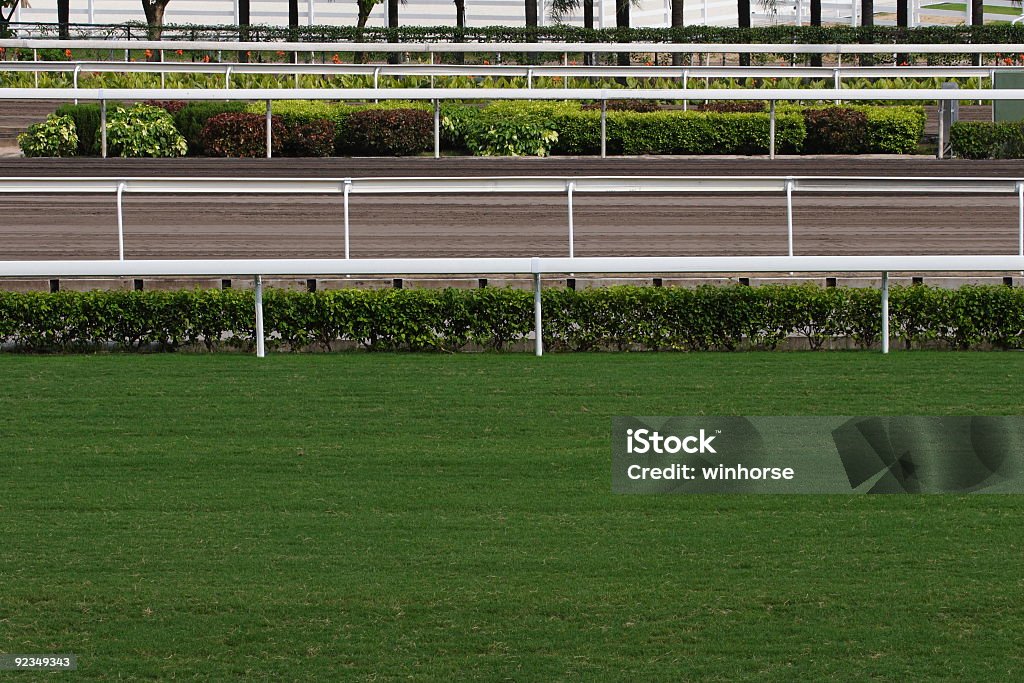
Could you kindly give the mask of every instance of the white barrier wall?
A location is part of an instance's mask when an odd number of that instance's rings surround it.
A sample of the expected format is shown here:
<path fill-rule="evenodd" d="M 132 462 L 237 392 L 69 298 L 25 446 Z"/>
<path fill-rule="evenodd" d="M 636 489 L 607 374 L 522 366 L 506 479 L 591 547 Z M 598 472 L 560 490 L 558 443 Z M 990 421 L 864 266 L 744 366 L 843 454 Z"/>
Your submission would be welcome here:
<path fill-rule="evenodd" d="M 165 19 L 166 23 L 237 24 L 235 3 L 231 0 L 174 0 L 168 4 Z M 103 24 L 145 20 L 140 0 L 87 0 L 71 4 L 71 22 Z M 474 27 L 501 25 L 517 26 L 525 23 L 524 3 L 507 0 L 466 0 L 467 25 Z M 355 0 L 332 2 L 328 0 L 299 0 L 300 23 L 306 25 L 355 25 L 357 17 Z M 453 2 L 417 1 L 400 5 L 400 20 L 402 25 L 455 25 L 455 7 Z M 736 0 L 686 0 L 685 16 L 686 24 L 737 25 Z M 638 27 L 662 27 L 670 24 L 670 5 L 668 0 L 642 0 L 631 11 L 631 23 Z M 269 2 L 252 1 L 250 8 L 250 19 L 252 24 L 287 25 L 288 3 L 284 0 Z M 29 22 L 56 22 L 56 0 L 30 0 L 31 7 L 19 9 L 14 20 Z M 597 28 L 615 26 L 615 0 L 595 0 L 595 24 Z M 387 26 L 386 3 L 380 3 L 373 8 L 368 26 Z M 539 0 L 543 26 L 552 24 L 549 12 L 550 0 Z M 565 19 L 565 23 L 582 26 L 582 9 L 579 14 Z"/>

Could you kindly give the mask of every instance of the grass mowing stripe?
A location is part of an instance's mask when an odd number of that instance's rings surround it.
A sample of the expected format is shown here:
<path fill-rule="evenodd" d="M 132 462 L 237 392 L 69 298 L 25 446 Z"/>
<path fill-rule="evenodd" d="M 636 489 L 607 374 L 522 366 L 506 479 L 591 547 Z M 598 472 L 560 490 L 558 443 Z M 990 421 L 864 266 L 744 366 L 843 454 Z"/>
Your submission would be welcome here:
<path fill-rule="evenodd" d="M 608 467 L 610 416 L 625 414 L 1020 414 L 1024 403 L 1015 384 L 1024 364 L 1021 354 L 912 353 L 884 357 L 870 353 L 475 355 L 274 355 L 262 361 L 243 355 L 0 356 L 6 390 L 0 400 L 0 652 L 77 652 L 81 677 L 348 678 L 359 680 L 565 679 L 614 680 L 1012 679 L 1022 663 L 1019 497 L 611 496 Z"/>

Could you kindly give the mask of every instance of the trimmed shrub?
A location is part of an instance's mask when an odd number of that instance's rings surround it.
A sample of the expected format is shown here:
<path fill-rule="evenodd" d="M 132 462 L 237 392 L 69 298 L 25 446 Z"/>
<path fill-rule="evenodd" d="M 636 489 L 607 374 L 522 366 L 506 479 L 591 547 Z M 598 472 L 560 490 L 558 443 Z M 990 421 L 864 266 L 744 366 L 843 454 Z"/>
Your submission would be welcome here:
<path fill-rule="evenodd" d="M 369 156 L 398 156 L 413 155 L 428 151 L 433 146 L 433 119 L 429 112 L 419 109 L 371 109 L 367 108 L 353 112 L 347 119 L 347 141 L 353 154 Z"/>
<path fill-rule="evenodd" d="M 201 135 L 203 147 L 209 156 L 228 157 L 252 157 L 257 158 L 266 156 L 266 120 L 264 115 L 244 112 L 224 112 L 216 115 L 208 119 Z M 271 148 L 272 154 L 279 155 L 283 149 L 287 132 L 279 117 L 273 116 L 271 122 L 272 143 Z"/>
<path fill-rule="evenodd" d="M 543 291 L 544 343 L 553 350 L 701 350 L 772 349 L 789 337 L 804 338 L 814 350 L 840 339 L 851 339 L 864 349 L 880 342 L 880 293 L 877 289 L 823 288 L 812 285 L 705 286 L 694 289 L 621 286 L 579 290 L 549 288 Z M 263 297 L 267 344 L 297 350 L 312 345 L 329 351 L 339 341 L 354 342 L 369 351 L 455 351 L 472 346 L 498 350 L 526 341 L 533 327 L 531 291 L 489 288 L 468 290 L 333 290 L 311 293 L 269 289 Z M 87 350 L 110 344 L 123 349 L 174 349 L 183 345 L 252 348 L 254 333 L 253 292 L 241 290 L 189 290 L 177 291 L 19 293 L 0 291 L 0 342 L 28 351 Z M 890 333 L 909 347 L 1024 349 L 1024 290 L 998 286 L 964 286 L 956 291 L 920 286 L 892 288 L 890 299 Z"/>
<path fill-rule="evenodd" d="M 318 119 L 308 122 L 296 123 L 286 129 L 286 138 L 283 145 L 283 152 L 284 156 L 303 157 L 328 157 L 334 153 L 336 131 L 334 122 L 324 119 Z"/>
<path fill-rule="evenodd" d="M 65 157 L 77 155 L 79 141 L 74 120 L 71 116 L 52 114 L 43 122 L 30 125 L 27 130 L 19 135 L 17 139 L 20 148 L 26 157 Z"/>
<path fill-rule="evenodd" d="M 867 148 L 867 116 L 864 112 L 845 107 L 828 107 L 821 109 L 805 109 L 803 114 L 806 131 L 806 137 L 804 143 L 804 152 L 810 154 L 859 154 Z"/>
<path fill-rule="evenodd" d="M 606 111 L 630 111 L 642 113 L 648 113 L 658 111 L 659 107 L 655 101 L 649 100 L 643 100 L 632 99 L 628 100 L 608 100 L 606 103 Z M 601 110 L 601 102 L 593 102 L 582 107 L 583 110 Z"/>
<path fill-rule="evenodd" d="M 770 141 L 770 122 L 767 114 L 664 111 L 651 114 L 636 114 L 625 112 L 616 112 L 608 116 L 609 149 L 614 153 L 635 154 L 760 154 L 768 152 Z M 805 135 L 802 117 L 790 114 L 781 114 L 776 117 L 776 149 L 783 153 L 799 151 Z"/>
<path fill-rule="evenodd" d="M 707 101 L 697 107 L 698 111 L 703 111 L 723 113 L 758 113 L 766 111 L 766 106 L 764 102 L 752 101 L 726 100 L 720 100 L 716 101 Z"/>
<path fill-rule="evenodd" d="M 953 124 L 950 131 L 950 139 L 953 155 L 964 159 L 991 159 L 1024 158 L 1024 122 L 972 122 L 960 121 Z"/>
<path fill-rule="evenodd" d="M 905 154 L 914 153 L 923 135 L 926 117 L 922 106 L 861 106 L 852 108 L 864 112 L 867 117 L 867 153 Z"/>
<path fill-rule="evenodd" d="M 188 103 L 173 113 L 175 125 L 178 130 L 185 138 L 188 148 L 188 155 L 202 155 L 207 153 L 203 145 L 202 137 L 203 131 L 209 119 L 221 113 L 244 111 L 248 103 L 242 102 L 196 101 Z"/>
<path fill-rule="evenodd" d="M 107 125 L 108 152 L 111 156 L 132 157 L 173 157 L 184 156 L 188 150 L 185 139 L 176 129 L 171 115 L 163 109 L 143 104 L 137 104 L 125 109 L 121 108 L 116 109 L 110 114 Z"/>
<path fill-rule="evenodd" d="M 101 119 L 100 104 L 65 104 L 57 108 L 55 114 L 62 116 L 69 116 L 73 119 L 78 140 L 77 156 L 92 156 L 100 154 L 100 135 L 99 130 Z M 108 102 L 108 113 L 121 104 L 114 102 Z"/>
<path fill-rule="evenodd" d="M 527 102 L 507 101 L 494 103 L 481 110 L 465 138 L 468 150 L 477 156 L 547 156 L 554 148 L 558 140 L 555 122 L 560 116 L 581 114 L 579 102 Z"/>
<path fill-rule="evenodd" d="M 150 100 L 143 102 L 148 105 L 158 107 L 163 109 L 172 115 L 179 111 L 189 104 L 189 102 L 185 100 Z"/>

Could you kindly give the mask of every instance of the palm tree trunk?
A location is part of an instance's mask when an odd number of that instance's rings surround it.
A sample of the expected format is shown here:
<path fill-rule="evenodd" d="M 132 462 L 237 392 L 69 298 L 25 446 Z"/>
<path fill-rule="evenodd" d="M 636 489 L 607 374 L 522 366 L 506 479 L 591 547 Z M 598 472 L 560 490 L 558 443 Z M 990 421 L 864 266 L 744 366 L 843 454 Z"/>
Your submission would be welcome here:
<path fill-rule="evenodd" d="M 594 0 L 582 0 L 583 10 L 583 16 L 584 28 L 593 30 L 595 22 L 594 11 Z M 595 64 L 595 56 L 592 52 L 583 54 L 584 64 L 590 66 Z"/>
<path fill-rule="evenodd" d="M 465 28 L 466 15 L 465 4 L 465 0 L 454 0 L 456 11 L 456 26 L 458 30 L 455 42 L 463 43 L 463 31 Z M 456 62 L 459 64 L 465 64 L 465 54 L 461 52 L 456 53 Z"/>
<path fill-rule="evenodd" d="M 737 0 L 738 24 L 739 28 L 751 28 L 751 11 L 750 0 Z M 741 66 L 750 66 L 750 57 L 748 53 L 741 53 L 739 56 L 739 62 Z"/>
<path fill-rule="evenodd" d="M 822 16 L 821 0 L 810 0 L 810 25 L 813 27 L 821 27 Z M 811 55 L 810 66 L 822 66 L 822 55 L 818 54 Z"/>
<path fill-rule="evenodd" d="M 861 27 L 874 27 L 874 0 L 861 0 Z M 874 66 L 874 56 L 867 54 L 863 54 L 860 59 L 861 66 Z M 871 43 L 871 38 L 866 31 L 860 39 L 860 43 Z"/>
<path fill-rule="evenodd" d="M 239 42 L 247 42 L 249 39 L 250 11 L 250 0 L 238 0 L 239 14 Z M 237 58 L 240 63 L 248 62 L 248 57 L 245 50 L 239 50 Z"/>
<path fill-rule="evenodd" d="M 388 18 L 388 25 L 390 29 L 398 29 L 399 25 L 399 0 L 387 0 Z M 396 52 L 388 54 L 388 62 L 392 64 L 397 64 L 401 62 L 401 55 Z M 389 42 L 397 42 L 397 35 L 389 35 Z"/>
<path fill-rule="evenodd" d="M 685 25 L 684 6 L 684 0 L 671 0 L 671 28 L 681 28 Z M 673 53 L 673 66 L 683 66 L 684 55 L 681 53 Z"/>
<path fill-rule="evenodd" d="M 628 29 L 630 26 L 630 10 L 631 4 L 630 0 L 616 0 L 616 27 L 622 29 Z M 630 52 L 618 53 L 618 62 L 619 66 L 629 66 L 631 62 Z"/>

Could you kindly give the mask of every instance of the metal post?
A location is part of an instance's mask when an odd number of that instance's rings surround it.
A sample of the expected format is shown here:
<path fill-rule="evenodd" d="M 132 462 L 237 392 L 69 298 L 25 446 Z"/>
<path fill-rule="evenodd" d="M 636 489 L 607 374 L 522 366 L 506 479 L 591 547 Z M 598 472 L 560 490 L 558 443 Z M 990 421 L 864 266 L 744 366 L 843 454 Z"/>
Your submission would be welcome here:
<path fill-rule="evenodd" d="M 39 74 L 38 70 L 34 70 L 34 85 L 37 89 L 39 86 Z M 33 62 L 38 62 L 38 49 L 33 48 Z M 20 2 L 18 6 L 20 7 Z"/>
<path fill-rule="evenodd" d="M 374 71 L 373 76 L 373 88 L 376 90 L 379 86 L 379 77 L 380 67 L 376 67 Z M 374 99 L 375 103 L 379 102 L 379 99 Z"/>
<path fill-rule="evenodd" d="M 541 278 L 540 273 L 534 272 L 533 276 L 534 282 L 534 311 L 535 335 L 535 355 L 539 357 L 543 355 L 542 325 L 541 286 Z"/>
<path fill-rule="evenodd" d="M 527 87 L 528 89 L 532 89 L 533 74 L 533 70 L 528 68 L 527 73 Z"/>
<path fill-rule="evenodd" d="M 793 178 L 787 178 L 786 182 L 787 212 L 787 228 L 788 256 L 794 256 L 793 235 L 793 215 L 792 194 L 794 183 Z"/>
<path fill-rule="evenodd" d="M 607 121 L 607 101 L 602 99 L 601 104 L 600 135 L 601 158 L 606 158 L 606 143 Z"/>
<path fill-rule="evenodd" d="M 230 89 L 231 85 L 231 81 L 230 78 L 232 70 L 232 65 L 227 65 L 225 72 L 225 89 Z"/>
<path fill-rule="evenodd" d="M 936 158 L 940 160 L 944 158 L 944 152 L 945 128 L 944 124 L 946 103 L 942 100 L 938 100 L 937 104 L 938 122 L 938 141 Z"/>
<path fill-rule="evenodd" d="M 433 103 L 434 105 L 434 158 L 438 159 L 440 155 L 440 101 L 436 98 Z"/>
<path fill-rule="evenodd" d="M 78 78 L 81 68 L 81 64 L 77 64 L 75 68 L 73 74 L 73 88 L 78 89 Z M 78 105 L 78 99 L 77 96 L 74 100 L 74 104 Z"/>
<path fill-rule="evenodd" d="M 834 88 L 838 91 L 841 87 L 840 72 L 838 68 L 834 68 L 833 71 Z M 836 98 L 835 104 L 840 104 L 841 100 Z"/>
<path fill-rule="evenodd" d="M 127 184 L 123 181 L 118 184 L 116 196 L 117 204 L 118 245 L 119 251 L 119 260 L 124 262 L 124 245 L 123 222 L 123 203 L 122 199 L 123 193 Z"/>
<path fill-rule="evenodd" d="M 881 320 L 881 333 L 882 353 L 885 354 L 889 353 L 889 289 L 888 272 L 882 272 L 881 310 L 882 319 Z"/>
<path fill-rule="evenodd" d="M 684 68 L 682 79 L 682 88 L 685 90 L 688 86 L 688 70 Z M 683 111 L 687 111 L 688 107 L 688 100 L 684 99 L 683 102 Z"/>
<path fill-rule="evenodd" d="M 259 359 L 265 357 L 264 332 L 263 307 L 263 290 L 262 277 L 259 275 L 254 276 L 255 294 L 256 341 L 256 354 Z"/>
<path fill-rule="evenodd" d="M 770 128 L 769 153 L 770 159 L 774 159 L 776 150 L 776 105 L 775 100 L 770 100 Z"/>
<path fill-rule="evenodd" d="M 271 100 L 266 100 L 266 158 L 270 159 L 272 156 L 272 105 Z"/>
<path fill-rule="evenodd" d="M 344 184 L 343 196 L 344 210 L 344 247 L 345 259 L 350 259 L 350 231 L 349 208 L 349 196 L 352 184 L 352 179 L 345 179 Z"/>
<path fill-rule="evenodd" d="M 106 113 L 106 100 L 100 100 L 100 109 L 101 119 L 100 123 L 101 143 L 101 158 L 107 158 L 107 136 Z"/>
<path fill-rule="evenodd" d="M 571 181 L 567 183 L 567 190 L 568 224 L 569 258 L 574 258 L 574 229 L 573 206 L 573 194 L 575 187 L 575 183 Z"/>

